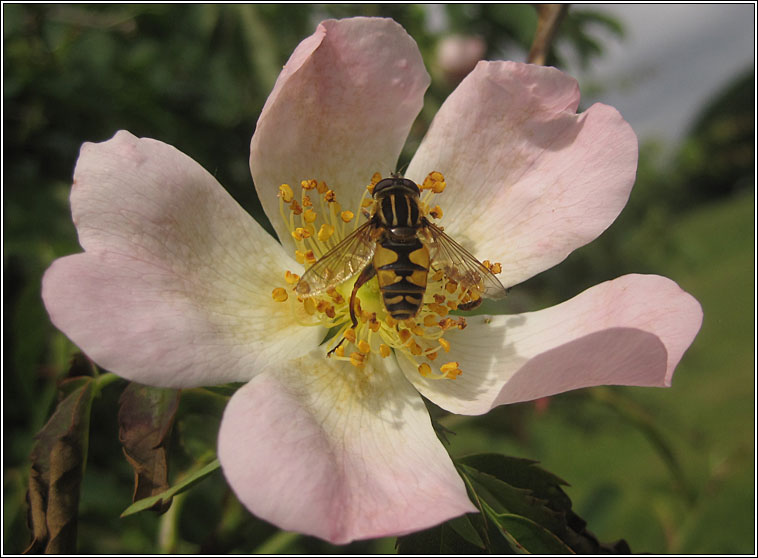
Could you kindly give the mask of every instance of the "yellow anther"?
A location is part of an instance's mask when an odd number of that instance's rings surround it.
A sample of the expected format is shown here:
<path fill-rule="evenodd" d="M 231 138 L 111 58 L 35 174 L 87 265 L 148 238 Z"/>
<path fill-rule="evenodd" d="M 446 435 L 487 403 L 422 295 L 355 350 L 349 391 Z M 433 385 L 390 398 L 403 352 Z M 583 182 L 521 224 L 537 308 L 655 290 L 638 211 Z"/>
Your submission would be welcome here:
<path fill-rule="evenodd" d="M 325 192 L 324 197 L 325 201 L 331 203 L 336 201 L 336 195 L 334 191 L 333 190 L 329 190 Z"/>
<path fill-rule="evenodd" d="M 419 336 L 423 337 L 425 334 L 425 330 L 421 327 L 417 325 L 414 324 L 413 327 L 410 328 L 413 333 L 417 336 Z"/>
<path fill-rule="evenodd" d="M 438 322 L 437 318 L 433 315 L 431 314 L 427 314 L 424 318 L 423 322 L 426 327 L 432 327 L 437 326 Z"/>
<path fill-rule="evenodd" d="M 314 250 L 309 250 L 305 252 L 304 257 L 305 262 L 309 264 L 310 265 L 314 264 L 317 260 L 313 251 Z"/>
<path fill-rule="evenodd" d="M 321 181 L 322 182 L 319 182 L 317 186 L 317 190 L 319 194 L 323 194 L 327 192 L 328 188 L 325 182 Z"/>
<path fill-rule="evenodd" d="M 356 338 L 356 334 L 354 329 L 348 329 L 344 334 L 344 338 L 350 342 L 355 344 Z"/>
<path fill-rule="evenodd" d="M 438 342 L 441 346 L 445 352 L 449 352 L 451 346 L 449 342 L 445 339 L 441 337 L 438 340 Z"/>
<path fill-rule="evenodd" d="M 444 304 L 446 300 L 446 298 L 444 295 L 438 294 L 434 294 L 433 297 L 435 301 L 435 303 L 440 304 Z"/>
<path fill-rule="evenodd" d="M 349 357 L 351 364 L 357 367 L 361 367 L 364 364 L 366 357 L 364 354 L 357 352 L 352 352 Z"/>
<path fill-rule="evenodd" d="M 502 265 L 499 263 L 495 262 L 490 265 L 490 271 L 494 274 L 498 274 L 502 272 Z"/>
<path fill-rule="evenodd" d="M 279 197 L 286 203 L 290 203 L 294 198 L 294 193 L 291 187 L 287 184 L 281 184 L 279 187 Z"/>
<path fill-rule="evenodd" d="M 458 303 L 452 300 L 451 300 L 446 303 L 448 307 L 452 310 L 456 310 L 458 307 Z"/>
<path fill-rule="evenodd" d="M 439 219 L 443 216 L 443 212 L 439 205 L 436 205 L 435 207 L 429 210 L 429 214 L 435 219 Z"/>
<path fill-rule="evenodd" d="M 344 345 L 340 345 L 335 349 L 334 354 L 335 354 L 340 357 L 344 357 L 345 346 Z"/>
<path fill-rule="evenodd" d="M 289 284 L 294 284 L 298 282 L 300 278 L 300 276 L 289 271 L 285 271 L 285 281 Z"/>
<path fill-rule="evenodd" d="M 448 293 L 452 294 L 456 291 L 458 287 L 458 283 L 457 282 L 450 280 L 452 281 L 448 281 L 445 287 Z"/>
<path fill-rule="evenodd" d="M 447 330 L 455 326 L 457 324 L 456 323 L 452 318 L 448 317 L 439 321 L 439 325 L 443 330 Z"/>
<path fill-rule="evenodd" d="M 459 362 L 449 362 L 440 366 L 440 371 L 446 378 L 450 379 L 454 379 L 462 373 L 459 367 Z"/>
<path fill-rule="evenodd" d="M 364 199 L 361 203 L 361 207 L 363 208 L 371 206 L 374 202 L 374 200 L 372 199 Z"/>
<path fill-rule="evenodd" d="M 318 185 L 318 181 L 312 179 L 310 180 L 305 180 L 301 181 L 301 185 L 302 189 L 307 190 L 315 189 Z"/>
<path fill-rule="evenodd" d="M 372 175 L 371 180 L 371 185 L 373 186 L 377 184 L 382 178 L 382 175 L 378 172 L 376 172 Z"/>
<path fill-rule="evenodd" d="M 424 377 L 428 377 L 431 373 L 431 367 L 426 363 L 422 363 L 422 364 L 418 366 L 418 370 L 421 376 Z"/>
<path fill-rule="evenodd" d="M 312 315 L 314 315 L 316 311 L 316 305 L 315 301 L 311 298 L 306 298 L 303 303 L 304 304 L 304 308 L 307 314 Z"/>
<path fill-rule="evenodd" d="M 457 325 L 458 329 L 464 329 L 467 327 L 467 323 L 465 318 L 463 317 L 459 317 L 457 321 Z"/>
<path fill-rule="evenodd" d="M 444 277 L 444 273 L 442 270 L 438 270 L 431 276 L 432 281 L 438 282 L 442 280 Z"/>
<path fill-rule="evenodd" d="M 354 217 L 354 213 L 350 211 L 346 210 L 347 211 L 342 211 L 340 216 L 343 222 L 347 223 L 351 221 Z"/>
<path fill-rule="evenodd" d="M 298 200 L 293 200 L 290 204 L 290 209 L 293 213 L 295 215 L 300 215 L 302 212 L 302 208 L 298 202 L 296 201 Z"/>
<path fill-rule="evenodd" d="M 324 242 L 330 238 L 334 233 L 335 229 L 332 225 L 324 223 L 320 228 L 317 236 L 320 242 Z"/>
<path fill-rule="evenodd" d="M 389 357 L 391 353 L 391 351 L 390 347 L 385 344 L 380 344 L 379 349 L 380 355 L 384 358 Z"/>
<path fill-rule="evenodd" d="M 288 292 L 283 288 L 279 287 L 272 290 L 272 297 L 275 301 L 280 302 L 285 302 L 288 298 Z"/>
<path fill-rule="evenodd" d="M 298 227 L 292 232 L 293 239 L 298 240 L 302 240 L 311 237 L 312 233 L 308 228 Z"/>
<path fill-rule="evenodd" d="M 317 218 L 317 214 L 311 209 L 307 209 L 303 214 L 303 219 L 304 219 L 306 223 L 314 223 Z"/>
<path fill-rule="evenodd" d="M 388 315 L 384 320 L 388 327 L 392 328 L 396 326 L 398 322 L 392 316 Z"/>
<path fill-rule="evenodd" d="M 371 352 L 371 348 L 370 344 L 366 341 L 362 339 L 358 342 L 357 346 L 359 351 L 364 354 L 367 354 Z"/>
<path fill-rule="evenodd" d="M 406 329 L 401 329 L 403 330 L 400 330 L 398 334 L 399 334 L 400 341 L 404 344 L 411 338 L 412 334 L 410 330 Z"/>
<path fill-rule="evenodd" d="M 449 314 L 449 309 L 445 306 L 435 303 L 431 303 L 433 304 L 429 304 L 429 309 L 436 313 L 437 314 L 442 317 L 447 316 L 448 312 Z"/>
<path fill-rule="evenodd" d="M 441 193 L 445 189 L 446 185 L 444 177 L 440 172 L 434 171 L 427 176 L 421 186 L 422 189 L 431 189 L 435 193 Z"/>
<path fill-rule="evenodd" d="M 438 354 L 437 352 L 431 352 L 426 355 L 426 358 L 431 361 L 433 361 L 437 358 Z"/>
<path fill-rule="evenodd" d="M 410 351 L 412 355 L 416 356 L 420 356 L 423 352 L 423 350 L 415 341 L 411 340 L 408 345 Z"/>
<path fill-rule="evenodd" d="M 313 204 L 309 196 L 308 195 L 304 195 L 302 199 L 303 208 L 304 207 L 311 207 L 314 205 Z"/>
<path fill-rule="evenodd" d="M 369 327 L 373 332 L 377 332 L 379 331 L 381 327 L 381 323 L 376 319 L 376 314 L 372 312 L 372 316 L 369 320 Z"/>
<path fill-rule="evenodd" d="M 295 258 L 298 263 L 303 264 L 305 263 L 305 254 L 304 252 L 300 250 L 296 250 L 295 253 Z"/>
<path fill-rule="evenodd" d="M 459 367 L 459 363 L 454 361 L 443 364 L 440 368 L 440 371 L 444 373 L 457 368 Z"/>

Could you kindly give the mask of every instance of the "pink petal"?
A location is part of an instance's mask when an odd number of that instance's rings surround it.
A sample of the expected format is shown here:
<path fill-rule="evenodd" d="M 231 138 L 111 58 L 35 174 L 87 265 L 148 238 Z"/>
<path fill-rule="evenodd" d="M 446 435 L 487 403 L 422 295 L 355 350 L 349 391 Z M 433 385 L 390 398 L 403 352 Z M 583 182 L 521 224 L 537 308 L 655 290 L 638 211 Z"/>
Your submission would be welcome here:
<path fill-rule="evenodd" d="M 383 369 L 391 362 L 387 358 L 374 367 L 369 363 L 362 371 L 347 363 L 324 358 L 319 352 L 295 362 L 284 363 L 258 376 L 232 396 L 224 415 L 219 436 L 219 456 L 225 475 L 240 500 L 251 512 L 283 529 L 313 535 L 340 544 L 359 539 L 397 535 L 422 529 L 475 509 L 466 496 L 466 489 L 432 428 L 424 403 L 398 370 Z"/>
<path fill-rule="evenodd" d="M 509 62 L 481 62 L 444 103 L 408 169 L 407 175 L 417 181 L 433 170 L 443 172 L 448 188 L 435 202 L 441 205 L 445 213 L 442 223 L 448 232 L 478 257 L 503 263 L 502 282 L 507 286 L 514 285 L 562 261 L 570 252 L 594 239 L 612 223 L 626 203 L 635 178 L 637 155 L 637 142 L 635 134 L 614 108 L 597 104 L 578 116 L 579 91 L 575 80 L 555 69 Z"/>
<path fill-rule="evenodd" d="M 404 367 L 405 374 L 423 395 L 450 412 L 465 414 L 481 414 L 498 405 L 534 399 L 584 387 L 601 385 L 670 386 L 675 367 L 696 336 L 702 322 L 702 310 L 698 302 L 668 278 L 652 275 L 627 275 L 598 285 L 559 305 L 536 312 L 507 316 L 478 316 L 468 319 L 468 328 L 448 337 L 453 347 L 444 360 L 459 361 L 463 374 L 454 380 L 426 380 L 411 366 Z"/>
<path fill-rule="evenodd" d="M 287 183 L 294 187 L 307 178 L 325 181 L 336 193 L 343 208 L 355 211 L 360 198 L 373 173 L 378 172 L 385 176 L 396 170 L 395 165 L 412 123 L 422 107 L 423 96 L 430 80 L 415 42 L 400 25 L 389 19 L 373 18 L 354 18 L 336 21 L 330 20 L 321 23 L 314 34 L 299 45 L 282 71 L 259 119 L 251 145 L 250 167 L 261 202 L 284 245 L 291 246 L 292 240 L 280 217 L 277 195 L 279 184 Z"/>
<path fill-rule="evenodd" d="M 53 322 L 101 366 L 129 379 L 155 385 L 188 386 L 251 379 L 262 365 L 273 359 L 310 350 L 318 344 L 321 333 L 314 328 L 293 328 L 295 318 L 286 304 L 273 302 L 271 291 L 278 284 L 284 285 L 283 271 L 295 263 L 199 164 L 170 146 L 151 139 L 139 139 L 123 131 L 107 142 L 84 145 L 76 168 L 71 199 L 73 215 L 85 253 L 56 260 L 43 277 L 43 299 Z"/>

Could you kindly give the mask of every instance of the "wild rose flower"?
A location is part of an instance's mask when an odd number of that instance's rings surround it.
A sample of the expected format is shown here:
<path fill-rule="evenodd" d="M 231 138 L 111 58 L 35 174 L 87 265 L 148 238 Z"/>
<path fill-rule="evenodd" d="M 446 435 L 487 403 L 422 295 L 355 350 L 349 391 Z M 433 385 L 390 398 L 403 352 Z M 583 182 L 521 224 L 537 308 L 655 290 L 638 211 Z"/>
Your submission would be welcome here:
<path fill-rule="evenodd" d="M 667 386 L 682 355 L 700 328 L 701 306 L 673 282 L 660 276 L 627 275 L 594 287 L 555 307 L 517 315 L 479 316 L 444 321 L 455 300 L 444 278 L 431 277 L 422 312 L 413 324 L 392 323 L 369 283 L 360 292 L 360 325 L 349 334 L 346 296 L 352 285 L 317 299 L 299 299 L 291 287 L 306 265 L 356 227 L 372 176 L 392 172 L 410 127 L 420 108 L 429 79 L 414 41 L 392 20 L 360 18 L 325 22 L 291 54 L 263 110 L 252 140 L 250 164 L 257 192 L 281 242 L 270 237 L 197 163 L 167 144 L 121 132 L 109 141 L 82 146 L 71 194 L 72 214 L 84 252 L 56 260 L 43 277 L 43 297 L 53 322 L 101 366 L 125 378 L 147 384 L 180 388 L 245 381 L 226 406 L 217 447 L 224 474 L 240 500 L 255 514 L 283 528 L 338 542 L 413 532 L 475 509 L 450 459 L 436 437 L 419 393 L 454 413 L 481 414 L 495 406 L 601 384 Z M 577 83 L 556 69 L 504 62 L 480 62 L 443 105 L 405 174 L 421 185 L 428 176 L 443 177 L 448 187 L 436 198 L 446 232 L 479 258 L 501 263 L 500 281 L 509 288 L 554 265 L 607 228 L 625 205 L 635 178 L 637 143 L 633 131 L 614 109 L 597 103 L 579 116 Z M 352 336 L 330 359 L 321 343 L 330 325 Z"/>

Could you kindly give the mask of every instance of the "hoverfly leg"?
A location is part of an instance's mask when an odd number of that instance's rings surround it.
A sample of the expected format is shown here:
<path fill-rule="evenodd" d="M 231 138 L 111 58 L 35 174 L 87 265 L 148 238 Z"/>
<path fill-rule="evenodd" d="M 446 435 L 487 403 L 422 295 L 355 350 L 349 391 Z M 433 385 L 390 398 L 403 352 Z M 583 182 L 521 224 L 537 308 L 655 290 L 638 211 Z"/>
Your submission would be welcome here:
<path fill-rule="evenodd" d="M 457 309 L 463 311 L 467 311 L 472 310 L 480 306 L 482 302 L 482 297 L 477 299 L 463 304 L 458 305 Z"/>
<path fill-rule="evenodd" d="M 345 340 L 345 338 L 343 337 L 338 344 L 327 353 L 326 356 L 329 357 L 340 347 Z"/>
<path fill-rule="evenodd" d="M 374 266 L 369 263 L 363 270 L 356 281 L 353 288 L 350 299 L 350 314 L 353 328 L 357 327 L 358 321 L 355 312 L 355 298 L 360 287 L 374 277 L 376 273 Z"/>
<path fill-rule="evenodd" d="M 356 328 L 358 324 L 358 320 L 355 314 L 355 300 L 357 292 L 361 286 L 374 277 L 376 273 L 373 265 L 369 264 L 363 270 L 356 281 L 353 288 L 350 299 L 350 315 L 352 324 L 352 328 Z M 328 357 L 338 349 L 345 340 L 344 336 L 337 345 L 328 352 L 326 356 Z"/>

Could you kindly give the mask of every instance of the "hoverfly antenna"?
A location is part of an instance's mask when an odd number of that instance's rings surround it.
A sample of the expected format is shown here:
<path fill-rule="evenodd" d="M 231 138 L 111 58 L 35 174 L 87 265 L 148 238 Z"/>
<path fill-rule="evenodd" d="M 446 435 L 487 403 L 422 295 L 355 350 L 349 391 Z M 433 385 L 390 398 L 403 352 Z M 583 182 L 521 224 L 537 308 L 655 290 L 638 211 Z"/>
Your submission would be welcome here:
<path fill-rule="evenodd" d="M 391 177 L 394 178 L 401 178 L 404 176 L 404 172 L 407 168 L 409 164 L 410 163 L 406 163 L 401 167 L 399 168 L 395 171 L 391 173 Z"/>

